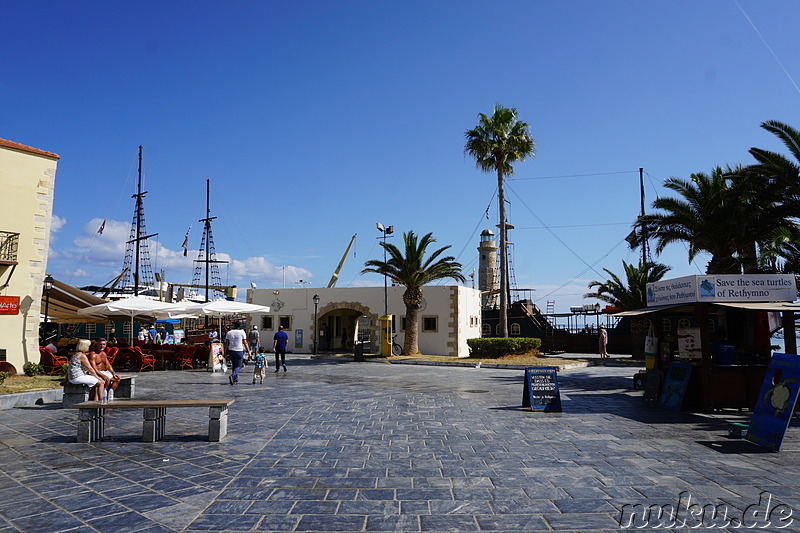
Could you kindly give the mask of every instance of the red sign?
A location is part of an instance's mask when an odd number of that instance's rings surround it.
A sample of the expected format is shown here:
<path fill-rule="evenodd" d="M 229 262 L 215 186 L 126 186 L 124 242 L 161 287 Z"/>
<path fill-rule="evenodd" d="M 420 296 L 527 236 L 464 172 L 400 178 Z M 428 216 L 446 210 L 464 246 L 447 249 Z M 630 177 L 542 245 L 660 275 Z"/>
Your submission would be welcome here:
<path fill-rule="evenodd" d="M 20 298 L 19 296 L 0 296 L 0 315 L 5 314 L 14 315 L 19 314 Z"/>

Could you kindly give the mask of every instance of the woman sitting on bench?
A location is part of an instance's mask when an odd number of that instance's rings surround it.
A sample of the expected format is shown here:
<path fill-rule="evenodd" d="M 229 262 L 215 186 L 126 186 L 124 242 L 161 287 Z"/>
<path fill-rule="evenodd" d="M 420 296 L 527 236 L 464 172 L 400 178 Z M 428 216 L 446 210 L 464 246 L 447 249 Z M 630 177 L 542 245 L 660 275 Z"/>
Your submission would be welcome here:
<path fill-rule="evenodd" d="M 110 379 L 106 378 L 97 372 L 95 370 L 85 353 L 90 348 L 90 341 L 86 339 L 80 339 L 75 346 L 75 351 L 71 354 L 69 363 L 68 376 L 69 382 L 73 384 L 86 385 L 92 388 L 92 400 L 97 401 L 102 401 L 102 388 L 110 386 Z"/>

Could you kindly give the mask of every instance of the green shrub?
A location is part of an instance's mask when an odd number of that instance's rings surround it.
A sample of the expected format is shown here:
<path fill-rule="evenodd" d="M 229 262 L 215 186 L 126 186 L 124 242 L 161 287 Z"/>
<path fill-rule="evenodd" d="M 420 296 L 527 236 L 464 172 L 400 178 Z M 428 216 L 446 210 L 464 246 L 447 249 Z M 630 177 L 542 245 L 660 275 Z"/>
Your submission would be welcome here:
<path fill-rule="evenodd" d="M 497 358 L 508 355 L 516 355 L 529 353 L 541 347 L 541 339 L 535 338 L 494 338 L 488 337 L 486 338 L 480 338 L 468 339 L 467 342 L 470 352 L 470 357 L 489 358 Z"/>
<path fill-rule="evenodd" d="M 37 375 L 41 375 L 45 373 L 44 367 L 40 364 L 31 362 L 28 362 L 23 365 L 23 371 L 26 376 L 32 377 Z"/>
<path fill-rule="evenodd" d="M 9 378 L 9 374 L 4 372 L 0 372 L 0 383 L 1 385 L 8 376 Z"/>
<path fill-rule="evenodd" d="M 59 375 L 64 376 L 64 377 L 68 375 L 69 365 L 69 363 L 62 363 L 60 367 L 60 370 Z"/>

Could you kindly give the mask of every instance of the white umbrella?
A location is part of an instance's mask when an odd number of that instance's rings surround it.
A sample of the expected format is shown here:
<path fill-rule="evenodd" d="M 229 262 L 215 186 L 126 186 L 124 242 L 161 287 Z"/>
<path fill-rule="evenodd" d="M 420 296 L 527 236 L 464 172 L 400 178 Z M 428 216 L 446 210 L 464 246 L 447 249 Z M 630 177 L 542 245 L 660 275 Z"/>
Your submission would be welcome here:
<path fill-rule="evenodd" d="M 266 313 L 270 312 L 270 307 L 242 302 L 231 301 L 223 299 L 204 303 L 191 303 L 179 304 L 178 308 L 181 313 L 194 314 L 208 316 L 219 316 L 219 317 L 238 314 Z"/>
<path fill-rule="evenodd" d="M 231 301 L 223 299 L 204 303 L 182 303 L 177 305 L 177 312 L 189 315 L 202 316 L 210 316 L 222 318 L 224 316 L 241 314 L 264 313 L 270 312 L 270 307 L 242 302 Z M 221 323 L 220 325 L 220 334 L 221 332 Z"/>
<path fill-rule="evenodd" d="M 79 315 L 113 318 L 123 318 L 130 319 L 131 325 L 131 342 L 133 338 L 133 323 L 135 319 L 143 320 L 148 320 L 164 316 L 168 316 L 171 311 L 180 311 L 176 305 L 140 297 L 133 297 L 104 303 L 77 310 Z"/>
<path fill-rule="evenodd" d="M 219 317 L 220 323 L 219 328 L 220 336 L 222 333 L 222 317 L 232 315 L 258 313 L 266 313 L 270 312 L 270 307 L 242 302 L 231 301 L 223 299 L 204 303 L 184 303 L 178 304 L 179 312 L 192 315 Z M 210 361 L 209 368 L 213 368 L 214 363 Z"/>

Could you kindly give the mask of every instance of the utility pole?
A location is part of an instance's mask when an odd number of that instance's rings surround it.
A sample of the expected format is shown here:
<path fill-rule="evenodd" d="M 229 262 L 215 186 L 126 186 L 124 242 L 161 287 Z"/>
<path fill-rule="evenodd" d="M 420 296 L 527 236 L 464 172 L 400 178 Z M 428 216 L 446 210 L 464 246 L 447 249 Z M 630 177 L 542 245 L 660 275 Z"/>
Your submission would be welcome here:
<path fill-rule="evenodd" d="M 647 230 L 644 224 L 640 224 L 641 235 L 642 261 L 641 265 L 643 266 L 647 263 L 649 255 L 648 244 L 648 237 Z M 639 167 L 640 188 L 641 210 L 640 216 L 644 218 L 645 212 L 645 192 L 643 180 L 643 168 Z"/>

